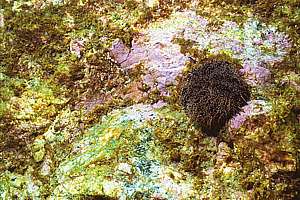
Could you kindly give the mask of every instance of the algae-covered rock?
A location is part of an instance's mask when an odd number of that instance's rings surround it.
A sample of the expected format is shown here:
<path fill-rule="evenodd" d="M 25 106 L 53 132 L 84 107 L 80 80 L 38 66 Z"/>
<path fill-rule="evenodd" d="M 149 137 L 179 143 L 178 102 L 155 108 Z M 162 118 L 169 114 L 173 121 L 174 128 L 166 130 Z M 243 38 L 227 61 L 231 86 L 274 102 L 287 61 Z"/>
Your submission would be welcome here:
<path fill-rule="evenodd" d="M 293 0 L 219 1 L 158 1 L 130 0 L 102 1 L 21 0 L 17 1 L 1 1 L 0 10 L 0 199 L 211 199 L 299 199 L 300 180 L 299 175 L 299 90 L 300 86 L 299 69 L 299 3 Z M 245 81 L 251 85 L 251 100 L 228 123 L 217 138 L 206 137 L 201 130 L 194 126 L 180 107 L 178 98 L 183 76 L 210 58 L 219 58 L 234 64 Z"/>
<path fill-rule="evenodd" d="M 236 59 L 243 65 L 240 71 L 244 76 L 247 82 L 252 85 L 259 85 L 264 84 L 270 79 L 271 73 L 268 68 L 272 67 L 275 63 L 282 60 L 284 56 L 288 53 L 291 47 L 288 36 L 278 31 L 275 27 L 263 23 L 254 18 L 250 18 L 241 25 L 234 21 L 221 20 L 222 26 L 217 29 L 212 29 L 208 24 L 215 23 L 201 16 L 190 10 L 172 13 L 169 19 L 160 20 L 152 24 L 141 32 L 140 36 L 133 40 L 130 49 L 123 44 L 121 40 L 116 40 L 111 49 L 111 54 L 120 65 L 126 69 L 135 67 L 138 64 L 143 63 L 147 69 L 146 74 L 143 78 L 144 83 L 152 87 L 158 87 L 162 94 L 166 95 L 165 86 L 172 84 L 176 84 L 176 77 L 181 74 L 184 69 L 185 64 L 190 60 L 190 54 L 189 49 L 180 48 L 175 39 L 182 39 L 192 44 L 188 48 L 195 48 L 213 55 L 224 54 L 228 55 L 232 58 Z"/>
<path fill-rule="evenodd" d="M 45 140 L 42 138 L 36 138 L 36 139 L 33 144 L 32 146 L 33 156 L 35 161 L 37 162 L 42 161 L 45 154 L 45 150 L 44 146 L 45 144 Z"/>
<path fill-rule="evenodd" d="M 166 165 L 163 150 L 155 138 L 155 131 L 159 127 L 151 126 L 149 122 L 158 120 L 162 117 L 172 117 L 172 113 L 161 112 L 149 105 L 143 105 L 142 104 L 114 111 L 102 119 L 102 123 L 91 128 L 76 142 L 72 145 L 73 149 L 71 155 L 60 164 L 54 173 L 55 179 L 58 184 L 50 198 L 50 199 L 68 195 L 72 196 L 81 195 L 104 195 L 120 199 L 137 198 L 151 198 L 178 199 L 195 198 L 199 195 L 193 186 L 194 179 L 191 175 L 177 169 L 173 166 Z"/>
<path fill-rule="evenodd" d="M 38 180 L 34 180 L 33 176 L 32 175 L 33 169 L 29 168 L 28 172 L 24 175 L 13 173 L 7 171 L 0 174 L 0 195 L 1 199 L 29 199 L 27 198 L 36 199 L 43 199 L 41 193 L 40 189 L 42 184 L 42 182 Z"/>

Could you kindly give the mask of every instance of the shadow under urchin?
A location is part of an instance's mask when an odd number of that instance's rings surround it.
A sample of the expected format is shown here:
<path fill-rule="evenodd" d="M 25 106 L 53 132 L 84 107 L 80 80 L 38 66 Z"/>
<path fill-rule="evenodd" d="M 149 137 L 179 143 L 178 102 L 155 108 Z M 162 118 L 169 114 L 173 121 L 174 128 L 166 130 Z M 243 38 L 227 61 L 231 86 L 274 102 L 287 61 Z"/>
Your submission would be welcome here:
<path fill-rule="evenodd" d="M 235 69 L 233 65 L 226 61 L 211 60 L 206 62 L 199 67 L 188 74 L 183 84 L 181 94 L 181 103 L 185 111 L 195 124 L 201 127 L 202 131 L 209 136 L 217 136 L 220 131 L 231 118 L 241 110 L 241 107 L 245 106 L 250 99 L 250 88 L 247 84 Z"/>

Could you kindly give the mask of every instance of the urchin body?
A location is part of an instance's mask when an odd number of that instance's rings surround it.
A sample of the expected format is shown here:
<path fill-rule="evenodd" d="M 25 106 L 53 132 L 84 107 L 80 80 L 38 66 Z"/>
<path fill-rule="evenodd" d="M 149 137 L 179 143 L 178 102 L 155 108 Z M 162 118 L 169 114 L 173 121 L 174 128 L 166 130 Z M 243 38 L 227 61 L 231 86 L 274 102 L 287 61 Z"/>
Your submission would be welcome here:
<path fill-rule="evenodd" d="M 231 117 L 239 112 L 242 106 L 246 105 L 248 100 L 250 99 L 250 94 L 249 87 L 245 81 L 240 77 L 231 64 L 225 61 L 211 61 L 205 63 L 200 67 L 192 71 L 188 76 L 182 88 L 181 97 L 181 103 L 189 117 L 198 125 L 199 125 L 206 134 L 211 136 L 215 136 Z"/>

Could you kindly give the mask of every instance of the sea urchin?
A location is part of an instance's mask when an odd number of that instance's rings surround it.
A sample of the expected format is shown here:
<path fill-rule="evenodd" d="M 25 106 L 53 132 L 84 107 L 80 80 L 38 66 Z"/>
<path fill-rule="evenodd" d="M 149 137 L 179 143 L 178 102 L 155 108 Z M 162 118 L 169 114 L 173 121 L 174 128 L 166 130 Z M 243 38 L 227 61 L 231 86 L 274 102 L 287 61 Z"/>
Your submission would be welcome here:
<path fill-rule="evenodd" d="M 225 61 L 220 61 L 212 60 L 206 62 L 198 68 L 193 70 L 187 77 L 181 91 L 181 103 L 189 117 L 198 125 L 202 128 L 203 132 L 211 136 L 216 136 L 229 119 L 239 112 L 242 106 L 246 105 L 246 103 L 250 98 L 250 94 L 249 87 L 245 81 L 241 78 L 234 68 L 233 65 Z"/>

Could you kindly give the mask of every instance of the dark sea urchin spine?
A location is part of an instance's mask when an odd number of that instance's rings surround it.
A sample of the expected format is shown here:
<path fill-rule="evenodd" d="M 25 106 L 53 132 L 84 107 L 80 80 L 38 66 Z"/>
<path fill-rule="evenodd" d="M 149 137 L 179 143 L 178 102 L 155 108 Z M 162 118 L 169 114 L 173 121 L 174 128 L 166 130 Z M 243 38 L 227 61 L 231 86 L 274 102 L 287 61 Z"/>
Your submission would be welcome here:
<path fill-rule="evenodd" d="M 188 116 L 198 125 L 202 128 L 203 132 L 210 136 L 216 136 L 229 119 L 239 112 L 242 107 L 247 104 L 247 102 L 250 98 L 250 92 L 249 87 L 247 84 L 234 69 L 230 63 L 225 61 L 217 61 L 213 60 L 213 61 L 206 62 L 198 68 L 193 70 L 187 77 L 183 85 L 181 93 L 181 103 Z"/>

